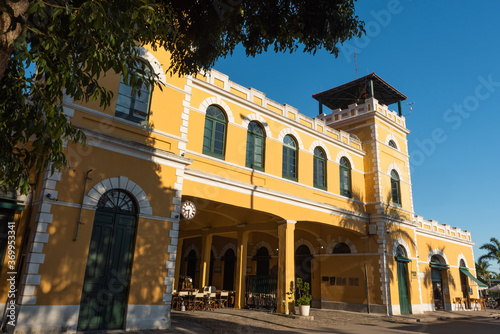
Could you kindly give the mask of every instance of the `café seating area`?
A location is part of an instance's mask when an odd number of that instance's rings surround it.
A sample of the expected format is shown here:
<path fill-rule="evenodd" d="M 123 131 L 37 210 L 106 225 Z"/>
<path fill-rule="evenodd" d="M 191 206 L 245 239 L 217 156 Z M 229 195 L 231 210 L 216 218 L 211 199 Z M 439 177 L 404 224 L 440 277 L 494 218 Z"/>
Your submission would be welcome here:
<path fill-rule="evenodd" d="M 191 289 L 180 291 L 173 291 L 172 296 L 172 309 L 182 311 L 208 311 L 222 308 L 233 307 L 234 305 L 234 291 L 222 291 L 218 290 L 213 286 L 205 286 L 201 292 L 197 289 Z"/>
<path fill-rule="evenodd" d="M 481 310 L 486 311 L 486 303 L 485 299 L 481 298 L 478 299 L 474 298 L 470 298 L 470 299 L 459 297 L 455 297 L 454 300 L 455 308 L 453 308 L 457 311 L 462 310 L 477 310 L 475 311 Z"/>

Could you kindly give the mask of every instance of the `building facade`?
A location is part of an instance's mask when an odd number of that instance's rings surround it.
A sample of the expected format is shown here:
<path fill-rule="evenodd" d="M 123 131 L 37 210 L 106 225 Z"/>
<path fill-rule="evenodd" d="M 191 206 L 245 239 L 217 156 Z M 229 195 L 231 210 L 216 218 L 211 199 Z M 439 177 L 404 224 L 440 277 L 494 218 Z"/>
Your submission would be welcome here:
<path fill-rule="evenodd" d="M 51 175 L 49 171 L 38 175 L 35 191 L 14 206 L 4 205 L 17 229 L 17 295 L 10 299 L 9 286 L 0 285 L 0 310 L 8 317 L 10 304 L 14 304 L 18 331 L 168 328 L 173 290 L 182 289 L 182 280 L 190 276 L 194 288 L 213 286 L 220 290 L 234 291 L 234 307 L 252 307 L 251 293 L 255 279 L 264 279 L 272 290 L 277 311 L 283 313 L 293 310 L 293 287 L 298 276 L 311 285 L 312 307 L 398 314 L 431 311 L 437 308 L 453 309 L 455 297 L 477 298 L 477 283 L 463 273 L 475 274 L 471 233 L 414 215 L 405 118 L 387 107 L 407 98 L 375 74 L 312 96 L 319 101 L 321 115 L 309 119 L 293 107 L 273 102 L 262 92 L 240 86 L 216 70 L 184 78 L 164 76 L 169 62 L 168 54 L 144 48 L 143 55 L 152 72 L 158 74 L 162 90 L 143 87 L 141 94 L 133 91 L 120 80 L 120 74 L 107 74 L 101 82 L 115 93 L 109 108 L 65 98 L 63 106 L 72 123 L 86 133 L 87 146 L 67 143 L 68 168 Z M 1 270 L 2 282 L 11 276 L 6 255 Z M 327 114 L 322 112 L 324 106 L 332 110 Z"/>

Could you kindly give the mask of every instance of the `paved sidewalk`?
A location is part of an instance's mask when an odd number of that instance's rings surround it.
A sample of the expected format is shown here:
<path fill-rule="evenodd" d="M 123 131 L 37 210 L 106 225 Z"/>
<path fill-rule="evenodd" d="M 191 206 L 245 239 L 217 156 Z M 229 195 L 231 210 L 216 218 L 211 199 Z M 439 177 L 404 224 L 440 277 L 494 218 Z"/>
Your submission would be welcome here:
<path fill-rule="evenodd" d="M 237 333 L 268 333 L 272 334 L 291 333 L 321 333 L 336 332 L 335 329 L 342 328 L 354 328 L 359 325 L 374 329 L 378 327 L 381 329 L 399 324 L 427 324 L 440 321 L 472 319 L 500 319 L 500 311 L 496 310 L 480 311 L 460 311 L 456 312 L 444 311 L 430 312 L 414 315 L 389 316 L 378 314 L 369 314 L 341 311 L 312 309 L 311 314 L 315 320 L 295 319 L 262 311 L 230 309 L 201 312 L 184 312 L 172 311 L 172 324 L 171 333 L 187 333 L 191 334 L 206 333 L 222 334 Z"/>

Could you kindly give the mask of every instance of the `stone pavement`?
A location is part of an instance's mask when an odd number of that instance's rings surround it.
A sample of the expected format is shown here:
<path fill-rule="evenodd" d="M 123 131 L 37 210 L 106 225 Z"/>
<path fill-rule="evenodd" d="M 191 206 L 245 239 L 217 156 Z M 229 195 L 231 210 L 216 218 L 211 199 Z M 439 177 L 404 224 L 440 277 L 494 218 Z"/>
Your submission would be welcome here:
<path fill-rule="evenodd" d="M 330 310 L 311 309 L 311 314 L 315 320 L 295 319 L 263 311 L 228 309 L 222 309 L 213 311 L 182 312 L 172 311 L 172 324 L 171 333 L 187 333 L 191 334 L 206 333 L 222 334 L 237 333 L 247 334 L 260 333 L 305 333 L 314 332 L 318 333 L 329 332 L 336 328 L 356 325 L 373 326 L 369 328 L 389 326 L 393 324 L 403 324 L 430 323 L 438 321 L 473 319 L 500 319 L 500 310 L 474 311 L 447 311 L 427 312 L 423 314 L 394 316 Z"/>

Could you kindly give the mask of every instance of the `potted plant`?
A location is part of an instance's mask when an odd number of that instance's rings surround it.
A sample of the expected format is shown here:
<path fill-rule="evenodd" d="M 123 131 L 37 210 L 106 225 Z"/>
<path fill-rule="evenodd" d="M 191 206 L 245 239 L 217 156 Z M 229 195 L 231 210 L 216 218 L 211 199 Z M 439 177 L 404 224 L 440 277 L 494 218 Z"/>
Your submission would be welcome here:
<path fill-rule="evenodd" d="M 304 282 L 301 278 L 297 278 L 296 289 L 297 287 L 297 293 L 296 306 L 300 306 L 300 314 L 304 316 L 309 316 L 310 310 L 310 303 L 312 298 L 310 292 L 310 286 L 308 282 Z"/>

